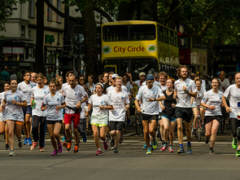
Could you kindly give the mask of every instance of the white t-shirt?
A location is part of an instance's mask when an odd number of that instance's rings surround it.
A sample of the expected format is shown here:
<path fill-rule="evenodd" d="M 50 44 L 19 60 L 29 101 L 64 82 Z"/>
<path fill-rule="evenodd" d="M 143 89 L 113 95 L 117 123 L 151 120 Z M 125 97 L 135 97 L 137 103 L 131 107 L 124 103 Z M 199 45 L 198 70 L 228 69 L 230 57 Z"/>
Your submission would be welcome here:
<path fill-rule="evenodd" d="M 158 115 L 159 113 L 159 103 L 158 101 L 154 101 L 150 102 L 149 99 L 152 98 L 158 98 L 162 96 L 164 96 L 159 87 L 158 86 L 154 86 L 150 89 L 145 85 L 146 86 L 141 86 L 136 97 L 136 99 L 142 102 L 141 107 L 142 112 L 143 114 L 154 115 Z"/>
<path fill-rule="evenodd" d="M 237 87 L 236 84 L 232 84 L 234 85 L 230 85 L 226 90 L 223 95 L 224 95 L 225 98 L 229 98 L 230 107 L 232 110 L 232 112 L 230 112 L 230 118 L 237 118 L 237 116 L 240 112 L 240 88 Z"/>
<path fill-rule="evenodd" d="M 41 117 L 46 117 L 47 113 L 46 110 L 44 111 L 41 110 L 41 108 L 44 102 L 44 98 L 48 95 L 49 91 L 49 88 L 44 86 L 43 88 L 39 88 L 38 84 L 37 86 L 35 86 L 32 90 L 32 97 L 34 98 L 35 104 L 35 108 L 32 109 L 32 115 L 35 115 Z"/>
<path fill-rule="evenodd" d="M 143 82 L 139 81 L 141 80 L 137 80 L 133 82 L 138 86 L 139 89 L 145 82 L 146 81 Z"/>
<path fill-rule="evenodd" d="M 184 80 L 178 79 L 174 84 L 175 88 L 177 91 L 177 102 L 176 107 L 187 108 L 192 108 L 191 97 L 190 95 L 186 93 L 183 89 L 184 86 L 186 86 L 188 91 L 195 92 L 196 92 L 196 87 L 194 81 L 188 78 Z"/>
<path fill-rule="evenodd" d="M 32 88 L 31 83 L 27 84 L 26 85 L 25 81 L 22 81 L 22 82 L 18 84 L 18 89 L 17 87 L 18 91 L 21 91 L 23 95 L 24 95 L 26 100 L 27 100 L 27 104 L 28 106 L 31 105 L 30 99 L 31 101 Z"/>
<path fill-rule="evenodd" d="M 114 88 L 113 86 L 109 86 L 106 90 L 107 94 L 111 91 L 115 89 Z M 123 85 L 121 87 L 123 91 L 128 93 L 127 87 Z"/>
<path fill-rule="evenodd" d="M 0 105 L 1 105 L 4 98 L 4 92 L 0 93 Z"/>
<path fill-rule="evenodd" d="M 91 95 L 88 101 L 88 103 L 92 105 L 92 112 L 91 116 L 94 117 L 101 117 L 108 118 L 108 110 L 102 110 L 98 107 L 103 105 L 105 106 L 110 104 L 109 101 L 109 99 L 107 95 L 103 94 L 100 96 L 96 95 L 98 94 L 95 94 Z"/>
<path fill-rule="evenodd" d="M 4 100 L 6 103 L 6 104 L 3 115 L 3 119 L 6 120 L 12 120 L 19 121 L 23 122 L 24 120 L 24 116 L 23 111 L 21 106 L 16 105 L 12 104 L 12 101 L 15 100 L 17 102 L 22 102 L 26 101 L 25 96 L 19 91 L 14 92 L 14 94 L 11 90 L 4 93 Z"/>
<path fill-rule="evenodd" d="M 30 81 L 30 84 L 32 88 L 38 85 L 36 84 L 38 83 L 36 83 L 32 81 Z"/>
<path fill-rule="evenodd" d="M 207 108 L 206 107 L 205 116 L 217 116 L 222 115 L 221 109 L 222 99 L 223 93 L 221 91 L 215 92 L 214 93 L 212 89 L 210 90 L 205 93 L 203 98 L 202 101 L 204 103 L 211 106 L 211 105 L 216 107 L 215 108 L 214 110 L 211 110 Z"/>
<path fill-rule="evenodd" d="M 86 95 L 87 97 L 87 94 L 83 87 L 79 85 L 76 85 L 75 88 L 73 88 L 69 85 L 70 86 L 67 86 L 63 89 L 64 93 L 66 106 L 73 108 L 76 108 L 77 103 L 82 100 Z M 72 110 L 66 107 L 65 109 L 65 113 L 69 114 L 73 114 L 76 113 Z"/>
<path fill-rule="evenodd" d="M 126 112 L 125 105 L 130 103 L 128 93 L 122 90 L 121 92 L 117 92 L 116 89 L 114 89 L 107 94 L 109 98 L 110 104 L 113 106 L 113 110 L 110 110 L 109 113 L 109 121 L 119 121 L 124 122 L 125 120 Z"/>
<path fill-rule="evenodd" d="M 62 111 L 60 110 L 57 111 L 56 108 L 56 106 L 59 106 L 63 104 L 64 102 L 64 98 L 61 94 L 57 92 L 53 97 L 50 93 L 44 98 L 44 105 L 47 105 L 47 111 L 46 109 L 47 114 L 46 119 L 50 121 L 62 120 Z"/>
<path fill-rule="evenodd" d="M 167 87 L 166 85 L 164 86 L 159 83 L 159 86 L 162 93 L 165 91 L 166 91 Z M 159 111 L 161 114 L 162 110 L 161 105 L 159 103 Z M 155 80 L 155 82 L 156 82 L 156 81 Z M 163 102 L 164 102 L 164 101 L 163 100 Z"/>
<path fill-rule="evenodd" d="M 197 92 L 197 96 L 194 98 L 193 103 L 193 107 L 195 105 L 196 106 L 200 106 L 202 100 L 204 96 L 204 94 L 207 92 L 205 90 L 201 88 L 202 89 L 195 91 Z"/>

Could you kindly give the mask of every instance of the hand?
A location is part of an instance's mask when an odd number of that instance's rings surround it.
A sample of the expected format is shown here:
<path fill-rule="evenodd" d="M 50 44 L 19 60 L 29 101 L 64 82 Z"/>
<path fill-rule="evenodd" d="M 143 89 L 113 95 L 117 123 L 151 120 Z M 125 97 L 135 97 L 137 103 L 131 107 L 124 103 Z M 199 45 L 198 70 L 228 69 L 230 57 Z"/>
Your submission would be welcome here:
<path fill-rule="evenodd" d="M 183 91 L 187 92 L 185 91 L 187 91 L 187 87 L 185 86 L 183 86 Z"/>
<path fill-rule="evenodd" d="M 152 102 L 157 100 L 154 98 L 150 98 L 149 97 L 148 101 Z"/>
<path fill-rule="evenodd" d="M 89 113 L 87 110 L 85 113 L 86 118 L 87 116 L 88 118 Z"/>
<path fill-rule="evenodd" d="M 56 106 L 56 110 L 59 111 L 61 108 L 61 106 Z"/>
<path fill-rule="evenodd" d="M 176 104 L 171 104 L 171 107 L 174 108 L 176 107 Z"/>
<path fill-rule="evenodd" d="M 226 107 L 226 112 L 229 113 L 233 110 L 229 107 Z"/>
<path fill-rule="evenodd" d="M 44 106 L 43 106 L 41 107 L 41 111 L 43 111 L 47 108 Z"/>
<path fill-rule="evenodd" d="M 15 105 L 17 105 L 17 102 L 14 100 L 13 99 L 11 103 Z"/>
<path fill-rule="evenodd" d="M 81 108 L 81 102 L 79 102 L 76 104 L 76 108 L 79 109 Z"/>
<path fill-rule="evenodd" d="M 215 110 L 215 106 L 211 105 L 208 107 L 210 110 Z"/>
<path fill-rule="evenodd" d="M 107 108 L 104 106 L 99 106 L 100 110 L 105 110 Z"/>
<path fill-rule="evenodd" d="M 137 112 L 141 113 L 141 108 L 137 108 L 137 110 L 136 108 Z"/>

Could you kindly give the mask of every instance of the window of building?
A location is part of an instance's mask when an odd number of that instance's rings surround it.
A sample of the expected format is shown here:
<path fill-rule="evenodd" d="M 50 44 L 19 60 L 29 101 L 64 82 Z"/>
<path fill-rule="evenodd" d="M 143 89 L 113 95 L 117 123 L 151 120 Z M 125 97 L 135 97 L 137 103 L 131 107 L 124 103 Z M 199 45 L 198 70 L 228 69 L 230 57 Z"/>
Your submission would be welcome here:
<path fill-rule="evenodd" d="M 29 0 L 29 16 L 30 18 L 34 18 L 35 16 L 35 0 Z"/>
<path fill-rule="evenodd" d="M 52 20 L 52 9 L 49 7 L 48 6 L 47 13 L 47 19 L 50 23 Z M 50 2 L 52 5 L 53 0 L 49 0 L 49 4 Z"/>
<path fill-rule="evenodd" d="M 25 30 L 25 25 L 21 25 L 21 37 L 25 37 L 25 33 L 26 29 Z"/>
<path fill-rule="evenodd" d="M 57 0 L 57 8 L 60 12 L 61 10 L 61 0 Z M 58 14 L 56 17 L 56 21 L 57 23 L 61 23 L 61 18 Z"/>

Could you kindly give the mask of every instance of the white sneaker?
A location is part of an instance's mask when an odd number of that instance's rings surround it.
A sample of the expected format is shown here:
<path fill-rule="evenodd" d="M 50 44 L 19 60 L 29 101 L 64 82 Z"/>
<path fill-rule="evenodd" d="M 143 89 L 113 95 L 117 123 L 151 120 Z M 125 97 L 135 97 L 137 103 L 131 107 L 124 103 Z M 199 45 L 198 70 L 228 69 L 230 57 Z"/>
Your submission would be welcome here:
<path fill-rule="evenodd" d="M 15 154 L 14 150 L 10 150 L 9 153 L 10 158 L 11 157 L 16 155 Z"/>

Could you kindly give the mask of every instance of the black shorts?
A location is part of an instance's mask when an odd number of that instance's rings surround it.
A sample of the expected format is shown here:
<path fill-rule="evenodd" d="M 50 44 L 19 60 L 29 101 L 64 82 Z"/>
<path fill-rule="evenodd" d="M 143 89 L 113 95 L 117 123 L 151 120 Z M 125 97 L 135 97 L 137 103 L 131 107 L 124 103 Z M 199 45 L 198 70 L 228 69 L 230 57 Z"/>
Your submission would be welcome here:
<path fill-rule="evenodd" d="M 180 118 L 181 118 L 185 121 L 189 123 L 190 122 L 191 122 L 193 115 L 193 113 L 192 108 L 186 108 L 176 107 L 175 111 L 175 115 L 177 119 Z"/>
<path fill-rule="evenodd" d="M 47 124 L 52 124 L 53 125 L 57 123 L 62 123 L 62 120 L 53 121 L 51 120 L 47 120 L 47 122 L 46 120 Z"/>
<path fill-rule="evenodd" d="M 220 122 L 222 121 L 222 116 L 205 116 L 204 120 L 204 124 L 206 124 L 214 120 L 216 120 Z"/>
<path fill-rule="evenodd" d="M 32 107 L 29 105 L 25 107 L 22 107 L 22 109 L 25 117 L 26 114 L 28 114 L 32 115 Z"/>
<path fill-rule="evenodd" d="M 142 114 L 142 120 L 148 120 L 146 121 L 156 120 L 157 122 L 158 118 L 158 115 L 154 115 Z"/>
<path fill-rule="evenodd" d="M 120 132 L 123 128 L 123 126 L 124 122 L 114 121 L 110 121 L 109 124 L 110 131 L 115 130 L 119 130 Z"/>

